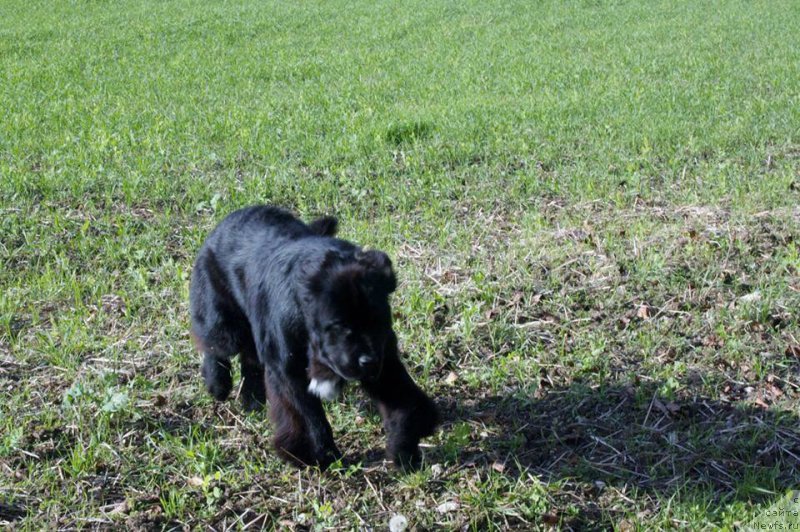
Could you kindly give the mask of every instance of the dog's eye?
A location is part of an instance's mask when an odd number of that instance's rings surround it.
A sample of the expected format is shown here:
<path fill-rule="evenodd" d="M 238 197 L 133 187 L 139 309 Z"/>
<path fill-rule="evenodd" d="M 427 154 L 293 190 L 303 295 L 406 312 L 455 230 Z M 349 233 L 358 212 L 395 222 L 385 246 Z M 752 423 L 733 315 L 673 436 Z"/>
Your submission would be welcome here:
<path fill-rule="evenodd" d="M 346 330 L 341 324 L 337 323 L 332 323 L 325 326 L 324 329 L 325 333 L 332 336 L 340 336 L 345 334 Z"/>

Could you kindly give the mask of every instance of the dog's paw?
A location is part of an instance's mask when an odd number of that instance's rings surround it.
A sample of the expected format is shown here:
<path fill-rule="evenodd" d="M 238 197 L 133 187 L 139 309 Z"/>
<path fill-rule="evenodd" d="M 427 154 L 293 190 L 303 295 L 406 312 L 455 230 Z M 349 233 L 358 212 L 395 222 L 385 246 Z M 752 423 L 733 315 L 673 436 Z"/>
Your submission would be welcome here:
<path fill-rule="evenodd" d="M 420 468 L 422 461 L 422 456 L 418 447 L 415 445 L 400 449 L 392 450 L 388 450 L 387 454 L 394 464 L 397 469 L 404 472 L 412 472 L 417 470 Z"/>
<path fill-rule="evenodd" d="M 276 449 L 278 453 L 283 459 L 292 464 L 299 467 L 305 467 L 314 466 L 324 469 L 340 459 L 343 455 L 335 445 L 326 446 L 318 449 L 314 449 L 309 441 L 303 438 L 294 438 L 289 435 L 280 435 L 275 438 L 274 443 Z"/>
<path fill-rule="evenodd" d="M 334 400 L 341 392 L 341 379 L 319 379 L 313 378 L 308 387 L 309 392 L 323 400 L 328 401 Z"/>
<path fill-rule="evenodd" d="M 265 400 L 259 397 L 252 395 L 246 395 L 244 394 L 240 396 L 241 405 L 244 411 L 248 413 L 259 411 L 265 407 Z"/>
<path fill-rule="evenodd" d="M 229 361 L 212 357 L 205 354 L 203 365 L 201 371 L 203 377 L 208 391 L 216 400 L 223 401 L 227 399 L 232 389 L 233 385 L 232 377 L 230 371 L 230 365 Z"/>

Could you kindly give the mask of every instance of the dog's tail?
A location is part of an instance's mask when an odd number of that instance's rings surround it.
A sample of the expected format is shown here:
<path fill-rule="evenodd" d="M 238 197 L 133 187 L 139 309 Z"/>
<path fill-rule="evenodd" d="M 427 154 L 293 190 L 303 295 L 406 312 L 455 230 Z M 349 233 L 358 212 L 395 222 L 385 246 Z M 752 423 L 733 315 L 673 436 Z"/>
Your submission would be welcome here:
<path fill-rule="evenodd" d="M 323 216 L 313 221 L 308 224 L 309 228 L 316 234 L 322 236 L 333 237 L 336 233 L 338 226 L 338 221 L 335 217 L 329 216 Z"/>

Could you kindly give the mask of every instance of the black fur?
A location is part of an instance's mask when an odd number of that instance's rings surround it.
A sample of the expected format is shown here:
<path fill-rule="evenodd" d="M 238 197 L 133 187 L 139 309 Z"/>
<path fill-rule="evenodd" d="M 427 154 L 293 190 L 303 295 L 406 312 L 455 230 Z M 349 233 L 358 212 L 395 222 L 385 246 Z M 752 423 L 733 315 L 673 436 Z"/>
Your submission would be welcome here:
<path fill-rule="evenodd" d="M 256 409 L 268 399 L 275 428 L 274 445 L 281 456 L 295 463 L 326 466 L 340 456 L 319 398 L 308 390 L 312 378 L 336 388 L 346 381 L 359 381 L 368 394 L 377 402 L 388 437 L 387 454 L 400 467 L 416 467 L 420 460 L 418 440 L 432 434 L 439 420 L 435 405 L 413 381 L 400 361 L 396 337 L 392 329 L 389 296 L 397 284 L 389 257 L 379 251 L 366 251 L 353 244 L 333 237 L 337 227 L 337 219 L 325 216 L 307 225 L 282 209 L 259 205 L 231 213 L 210 234 L 199 252 L 193 272 L 190 293 L 192 335 L 198 349 L 204 354 L 202 373 L 209 391 L 219 401 L 227 398 L 232 388 L 230 359 L 238 353 L 243 381 L 240 398 L 245 409 Z"/>

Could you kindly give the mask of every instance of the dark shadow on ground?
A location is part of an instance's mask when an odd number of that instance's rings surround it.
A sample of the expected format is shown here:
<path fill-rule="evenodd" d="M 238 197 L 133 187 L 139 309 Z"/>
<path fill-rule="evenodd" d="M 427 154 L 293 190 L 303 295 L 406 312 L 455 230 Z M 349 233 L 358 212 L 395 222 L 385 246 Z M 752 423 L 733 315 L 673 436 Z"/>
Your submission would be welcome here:
<path fill-rule="evenodd" d="M 628 493 L 634 488 L 664 499 L 680 491 L 701 493 L 715 501 L 746 500 L 756 501 L 773 493 L 797 487 L 800 464 L 800 421 L 796 413 L 778 409 L 733 404 L 700 396 L 668 399 L 659 394 L 660 383 L 616 385 L 596 390 L 577 384 L 565 389 L 551 389 L 539 399 L 518 394 L 507 397 L 494 396 L 481 398 L 458 397 L 441 403 L 445 414 L 443 446 L 430 450 L 426 458 L 432 462 L 455 462 L 461 465 L 502 470 L 503 474 L 518 476 L 523 472 L 533 473 L 544 481 L 568 480 L 594 492 L 588 499 L 597 498 L 602 490 L 612 486 Z M 465 424 L 469 427 L 466 445 L 448 445 L 448 430 L 466 433 Z M 570 524 L 583 528 L 600 517 L 590 507 L 582 509 L 581 521 Z"/>
<path fill-rule="evenodd" d="M 20 503 L 13 503 L 0 501 L 0 526 L 6 526 L 19 519 L 23 518 L 27 513 L 26 507 Z"/>

